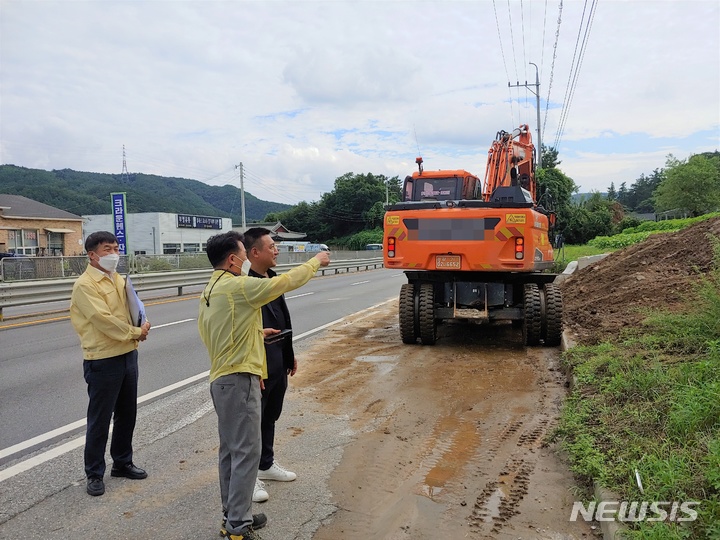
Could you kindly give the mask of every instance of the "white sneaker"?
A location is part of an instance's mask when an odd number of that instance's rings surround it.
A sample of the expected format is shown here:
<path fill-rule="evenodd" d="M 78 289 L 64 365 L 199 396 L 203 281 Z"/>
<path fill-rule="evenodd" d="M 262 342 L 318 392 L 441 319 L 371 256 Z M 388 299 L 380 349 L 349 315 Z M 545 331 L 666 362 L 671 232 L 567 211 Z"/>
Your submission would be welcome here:
<path fill-rule="evenodd" d="M 284 469 L 275 461 L 270 468 L 266 470 L 258 470 L 258 478 L 264 480 L 285 481 L 283 482 L 294 481 L 297 477 L 296 473 Z"/>
<path fill-rule="evenodd" d="M 264 489 L 265 484 L 260 479 L 256 479 L 254 490 L 252 498 L 252 502 L 258 503 L 267 501 L 269 498 L 269 493 Z"/>

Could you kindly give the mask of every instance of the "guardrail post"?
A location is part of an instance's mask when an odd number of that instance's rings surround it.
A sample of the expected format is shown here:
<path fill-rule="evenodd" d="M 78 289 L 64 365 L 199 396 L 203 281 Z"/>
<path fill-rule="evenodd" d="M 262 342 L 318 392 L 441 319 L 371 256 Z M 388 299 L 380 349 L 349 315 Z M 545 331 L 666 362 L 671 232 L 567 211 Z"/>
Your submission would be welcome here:
<path fill-rule="evenodd" d="M 178 296 L 182 296 L 183 286 L 179 286 L 178 289 Z"/>

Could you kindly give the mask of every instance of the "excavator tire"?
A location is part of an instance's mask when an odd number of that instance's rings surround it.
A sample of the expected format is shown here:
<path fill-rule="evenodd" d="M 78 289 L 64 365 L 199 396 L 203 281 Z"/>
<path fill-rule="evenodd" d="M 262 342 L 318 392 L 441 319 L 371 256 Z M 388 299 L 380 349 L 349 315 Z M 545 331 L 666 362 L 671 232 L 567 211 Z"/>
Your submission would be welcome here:
<path fill-rule="evenodd" d="M 536 284 L 532 283 L 524 284 L 524 295 L 523 299 L 524 303 L 523 338 L 523 343 L 527 346 L 531 346 L 538 345 L 541 339 L 542 327 L 542 300 L 540 290 Z"/>
<path fill-rule="evenodd" d="M 419 289 L 418 313 L 420 338 L 423 345 L 434 345 L 437 338 L 437 324 L 434 315 L 434 289 L 432 283 L 421 283 Z"/>
<path fill-rule="evenodd" d="M 413 284 L 408 283 L 401 286 L 399 301 L 399 323 L 401 339 L 406 344 L 416 344 L 418 335 L 416 331 L 415 320 L 415 307 L 414 288 Z"/>
<path fill-rule="evenodd" d="M 542 337 L 546 346 L 556 346 L 560 345 L 562 336 L 562 297 L 560 289 L 555 284 L 546 284 L 544 288 L 545 302 L 545 331 Z"/>

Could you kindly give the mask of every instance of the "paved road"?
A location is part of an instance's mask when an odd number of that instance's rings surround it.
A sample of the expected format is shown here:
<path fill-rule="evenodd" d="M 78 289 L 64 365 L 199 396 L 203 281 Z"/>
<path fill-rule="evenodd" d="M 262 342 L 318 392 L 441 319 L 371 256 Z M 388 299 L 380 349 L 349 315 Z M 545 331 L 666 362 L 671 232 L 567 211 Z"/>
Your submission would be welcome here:
<path fill-rule="evenodd" d="M 57 312 L 38 318 L 8 320 L 0 324 L 0 465 L 47 444 L 48 439 L 32 445 L 32 438 L 43 438 L 53 430 L 60 430 L 59 437 L 74 432 L 66 427 L 76 423 L 75 432 L 83 431 L 87 400 L 79 344 L 66 312 Z M 153 327 L 150 338 L 140 346 L 140 375 L 139 395 L 147 397 L 172 385 L 192 382 L 208 369 L 207 353 L 199 339 L 196 323 L 198 295 L 196 291 L 182 297 L 144 298 Z M 286 295 L 293 319 L 295 338 L 300 337 L 343 317 L 396 296 L 405 278 L 400 271 L 383 269 L 315 278 L 304 287 Z M 47 305 L 46 310 L 53 311 L 67 306 L 62 305 Z"/>

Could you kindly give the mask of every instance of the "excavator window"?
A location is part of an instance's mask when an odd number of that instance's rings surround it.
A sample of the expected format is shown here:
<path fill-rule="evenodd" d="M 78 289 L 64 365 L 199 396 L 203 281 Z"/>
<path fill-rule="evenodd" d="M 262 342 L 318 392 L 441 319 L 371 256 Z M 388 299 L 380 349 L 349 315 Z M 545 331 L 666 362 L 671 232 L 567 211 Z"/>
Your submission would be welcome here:
<path fill-rule="evenodd" d="M 417 201 L 435 200 L 439 201 L 450 200 L 456 200 L 460 198 L 458 195 L 458 184 L 462 185 L 462 180 L 457 178 L 419 178 L 414 181 L 412 200 Z"/>
<path fill-rule="evenodd" d="M 414 181 L 412 177 L 408 176 L 405 180 L 404 189 L 404 196 L 403 200 L 404 202 L 413 200 L 413 189 Z"/>

